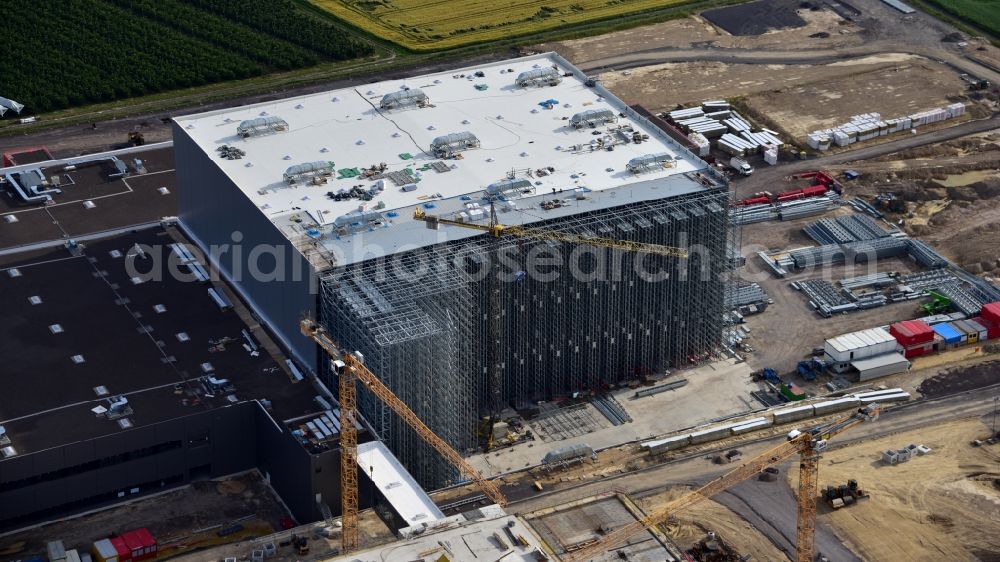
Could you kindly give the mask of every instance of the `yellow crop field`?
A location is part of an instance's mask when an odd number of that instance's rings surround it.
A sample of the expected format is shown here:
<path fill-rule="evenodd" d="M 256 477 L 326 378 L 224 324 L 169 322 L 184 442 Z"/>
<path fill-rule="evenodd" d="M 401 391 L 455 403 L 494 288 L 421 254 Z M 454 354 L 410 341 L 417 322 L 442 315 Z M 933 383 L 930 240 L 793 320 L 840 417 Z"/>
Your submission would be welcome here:
<path fill-rule="evenodd" d="M 416 51 L 438 50 L 560 28 L 566 26 L 658 9 L 686 3 L 691 0 L 309 0 L 315 5 L 358 27 L 386 40 Z"/>

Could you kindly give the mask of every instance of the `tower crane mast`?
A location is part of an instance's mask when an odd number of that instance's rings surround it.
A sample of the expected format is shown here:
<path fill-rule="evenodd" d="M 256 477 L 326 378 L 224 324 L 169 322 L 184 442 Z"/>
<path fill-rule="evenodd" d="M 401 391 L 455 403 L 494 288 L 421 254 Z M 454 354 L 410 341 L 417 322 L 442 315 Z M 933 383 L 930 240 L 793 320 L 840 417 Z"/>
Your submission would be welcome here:
<path fill-rule="evenodd" d="M 673 515 L 731 487 L 751 477 L 766 468 L 780 463 L 796 454 L 800 455 L 799 483 L 797 501 L 798 515 L 797 519 L 796 562 L 813 562 L 815 555 L 814 545 L 818 463 L 819 453 L 826 449 L 829 439 L 861 423 L 876 420 L 880 412 L 879 404 L 870 404 L 850 416 L 822 426 L 805 431 L 793 430 L 786 441 L 764 452 L 731 471 L 669 503 L 644 517 L 612 531 L 596 542 L 563 557 L 564 562 L 582 562 L 594 559 L 611 549 L 624 543 L 632 537 L 666 521 Z"/>
<path fill-rule="evenodd" d="M 342 520 L 342 551 L 346 553 L 358 549 L 358 491 L 357 468 L 357 429 L 358 425 L 356 383 L 360 382 L 373 394 L 388 406 L 426 442 L 475 484 L 492 501 L 504 508 L 509 503 L 498 484 L 489 480 L 435 433 L 369 369 L 353 354 L 343 352 L 327 331 L 312 318 L 305 318 L 299 323 L 302 333 L 317 343 L 330 358 L 342 360 L 344 365 L 338 374 L 339 378 Z"/>

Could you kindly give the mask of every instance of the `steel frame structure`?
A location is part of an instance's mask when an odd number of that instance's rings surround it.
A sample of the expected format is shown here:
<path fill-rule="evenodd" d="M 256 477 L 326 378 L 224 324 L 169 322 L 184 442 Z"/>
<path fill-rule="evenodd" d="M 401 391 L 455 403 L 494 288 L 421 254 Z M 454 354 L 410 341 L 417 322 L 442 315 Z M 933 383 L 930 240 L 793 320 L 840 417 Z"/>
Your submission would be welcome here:
<path fill-rule="evenodd" d="M 721 350 L 724 291 L 732 269 L 725 250 L 735 237 L 728 217 L 729 191 L 719 189 L 643 202 L 533 223 L 529 226 L 581 235 L 692 249 L 688 259 L 608 250 L 547 240 L 498 238 L 486 234 L 337 268 L 321 276 L 319 321 L 345 349 L 360 351 L 371 370 L 435 432 L 457 450 L 474 450 L 481 418 L 495 412 L 497 396 L 504 405 L 520 408 L 580 390 L 600 390 L 653 372 L 703 359 Z M 421 484 L 431 488 L 451 483 L 457 474 L 379 401 L 363 393 L 358 398 L 360 411 Z M 555 280 L 541 280 L 503 262 L 505 256 L 522 267 L 528 255 L 554 249 L 562 253 Z M 489 336 L 499 338 L 498 377 L 490 378 Z M 647 271 L 666 271 L 665 280 L 645 281 L 635 272 L 638 260 Z M 578 280 L 570 274 L 568 261 L 572 256 L 587 275 Z M 504 279 L 489 284 L 489 272 L 497 262 Z M 489 319 L 491 293 L 498 316 Z M 322 374 L 333 385 L 336 375 L 328 370 Z"/>

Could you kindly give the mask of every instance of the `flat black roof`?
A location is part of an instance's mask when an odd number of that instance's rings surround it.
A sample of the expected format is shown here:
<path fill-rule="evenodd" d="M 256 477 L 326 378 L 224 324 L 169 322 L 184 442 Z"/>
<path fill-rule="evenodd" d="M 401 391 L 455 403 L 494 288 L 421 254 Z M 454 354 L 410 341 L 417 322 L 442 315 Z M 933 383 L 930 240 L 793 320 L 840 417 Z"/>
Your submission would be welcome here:
<path fill-rule="evenodd" d="M 130 175 L 124 178 L 108 178 L 115 167 L 108 161 L 79 166 L 76 170 L 65 171 L 65 163 L 41 168 L 45 178 L 59 177 L 62 193 L 52 194 L 53 201 L 49 204 L 24 202 L 11 187 L 0 189 L 0 249 L 81 236 L 160 220 L 166 216 L 175 216 L 177 212 L 175 193 L 174 152 L 172 148 L 163 148 L 119 156 L 129 169 Z M 145 173 L 139 173 L 136 169 L 135 159 L 141 160 Z M 18 222 L 7 222 L 6 215 L 14 215 Z M 84 207 L 84 201 L 92 201 L 93 208 Z M 169 192 L 163 196 L 159 190 L 162 186 Z"/>
<path fill-rule="evenodd" d="M 0 358 L 0 420 L 20 455 L 122 430 L 115 421 L 97 417 L 90 409 L 108 402 L 94 392 L 95 387 L 104 386 L 112 396 L 126 393 L 134 413 L 127 418 L 137 427 L 228 404 L 224 396 L 204 397 L 202 363 L 211 363 L 216 377 L 232 381 L 237 399 L 269 399 L 273 404 L 272 416 L 279 421 L 316 412 L 315 391 L 308 382 L 292 383 L 287 374 L 261 346 L 257 358 L 244 350 L 241 331 L 247 327 L 235 310 L 222 311 L 207 293 L 210 286 L 222 291 L 222 285 L 178 280 L 167 274 L 160 280 L 134 284 L 125 268 L 127 255 L 137 243 L 161 249 L 166 260 L 177 235 L 157 227 L 84 243 L 83 255 L 75 256 L 62 247 L 8 256 L 0 267 Z M 216 344 L 227 338 L 233 339 L 220 350 Z M 73 363 L 73 355 L 83 355 L 83 363 Z M 62 332 L 54 334 L 50 326 L 58 324 Z M 20 275 L 12 278 L 10 268 L 16 268 Z M 38 296 L 41 302 L 32 305 L 32 296 Z M 183 331 L 189 340 L 177 338 Z M 228 299 L 238 302 L 231 292 Z"/>

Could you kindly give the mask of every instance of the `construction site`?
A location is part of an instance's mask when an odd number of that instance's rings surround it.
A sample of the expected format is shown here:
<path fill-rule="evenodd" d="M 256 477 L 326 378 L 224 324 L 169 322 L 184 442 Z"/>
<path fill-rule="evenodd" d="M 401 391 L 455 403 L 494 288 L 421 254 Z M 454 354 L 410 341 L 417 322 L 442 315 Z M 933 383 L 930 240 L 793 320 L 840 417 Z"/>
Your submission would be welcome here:
<path fill-rule="evenodd" d="M 110 140 L 106 130 L 0 141 L 0 288 L 6 297 L 4 355 L 14 358 L 1 373 L 0 409 L 0 559 L 103 562 L 248 560 L 633 562 L 997 560 L 1000 499 L 1000 90 L 1000 48 L 895 0 L 812 2 L 757 0 L 598 36 L 528 46 L 496 56 L 156 116 Z M 46 372 L 26 383 L 18 373 Z"/>

